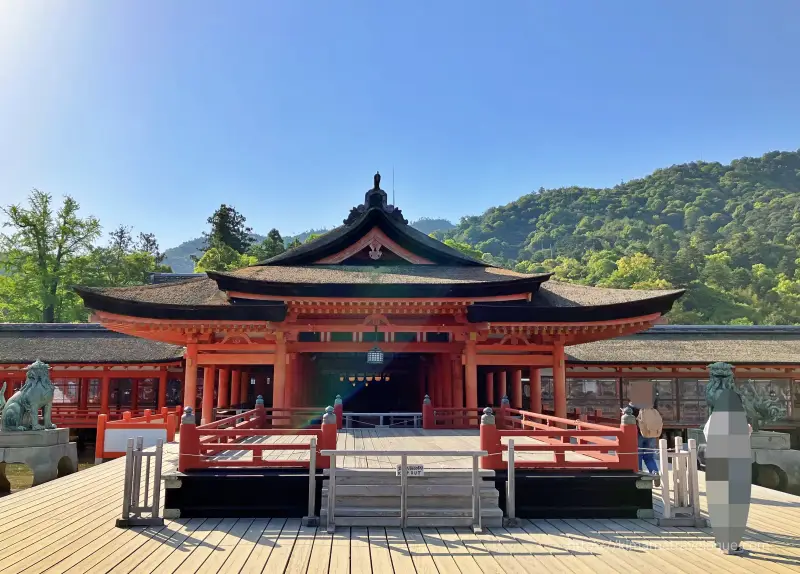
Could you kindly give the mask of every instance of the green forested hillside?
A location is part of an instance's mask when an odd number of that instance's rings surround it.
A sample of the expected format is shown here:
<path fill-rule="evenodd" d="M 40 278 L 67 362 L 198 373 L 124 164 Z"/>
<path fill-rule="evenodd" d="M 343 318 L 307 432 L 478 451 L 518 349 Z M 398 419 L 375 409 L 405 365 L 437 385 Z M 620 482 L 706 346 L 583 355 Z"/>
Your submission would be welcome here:
<path fill-rule="evenodd" d="M 581 188 L 541 189 L 505 206 L 492 208 L 481 216 L 464 217 L 458 225 L 438 237 L 467 244 L 486 254 L 485 259 L 525 272 L 554 271 L 558 279 L 596 285 L 639 288 L 679 286 L 690 290 L 670 317 L 674 323 L 800 324 L 800 152 L 771 152 L 759 158 L 743 158 L 728 164 L 697 162 L 659 170 L 648 176 L 605 189 Z"/>

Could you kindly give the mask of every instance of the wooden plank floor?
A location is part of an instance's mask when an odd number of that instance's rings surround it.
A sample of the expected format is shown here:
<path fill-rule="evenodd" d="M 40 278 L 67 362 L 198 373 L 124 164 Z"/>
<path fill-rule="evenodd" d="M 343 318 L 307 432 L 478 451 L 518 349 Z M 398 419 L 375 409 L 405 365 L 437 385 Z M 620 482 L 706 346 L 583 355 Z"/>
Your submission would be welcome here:
<path fill-rule="evenodd" d="M 124 460 L 118 460 L 0 499 L 0 573 L 114 572 L 127 573 L 217 572 L 318 573 L 332 572 L 469 573 L 501 572 L 618 573 L 643 570 L 655 572 L 737 572 L 743 574 L 800 572 L 800 498 L 754 486 L 746 543 L 750 553 L 743 557 L 728 557 L 714 549 L 710 529 L 659 528 L 653 520 L 526 520 L 517 528 L 497 528 L 477 536 L 465 529 L 340 528 L 333 536 L 319 529 L 303 527 L 297 519 L 187 519 L 166 521 L 165 527 L 123 530 L 113 525 L 121 510 Z M 431 435 L 410 436 L 374 430 L 340 433 L 340 446 L 350 448 L 452 448 L 459 442 L 463 448 L 476 448 L 474 434 L 461 431 L 437 431 Z M 177 444 L 167 445 L 165 462 L 176 463 Z M 360 458 L 353 465 L 388 465 L 387 461 Z"/>

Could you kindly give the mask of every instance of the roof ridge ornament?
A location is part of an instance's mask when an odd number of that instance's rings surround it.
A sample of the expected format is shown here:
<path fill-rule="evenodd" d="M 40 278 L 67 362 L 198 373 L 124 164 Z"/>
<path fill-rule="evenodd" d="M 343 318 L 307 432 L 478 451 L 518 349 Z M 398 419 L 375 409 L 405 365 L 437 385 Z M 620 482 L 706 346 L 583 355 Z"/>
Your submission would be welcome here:
<path fill-rule="evenodd" d="M 350 213 L 343 223 L 346 225 L 351 225 L 370 209 L 380 209 L 396 222 L 406 225 L 409 223 L 402 215 L 401 210 L 392 205 L 388 204 L 388 196 L 386 192 L 380 188 L 381 176 L 378 170 L 373 177 L 373 187 L 365 193 L 365 200 L 363 204 L 352 208 Z"/>

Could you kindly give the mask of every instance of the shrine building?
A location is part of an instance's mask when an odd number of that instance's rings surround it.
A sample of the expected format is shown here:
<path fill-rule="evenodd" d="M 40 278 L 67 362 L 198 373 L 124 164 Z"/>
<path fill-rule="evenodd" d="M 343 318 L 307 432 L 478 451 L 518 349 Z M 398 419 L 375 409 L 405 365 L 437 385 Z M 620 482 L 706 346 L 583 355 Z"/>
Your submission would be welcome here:
<path fill-rule="evenodd" d="M 568 405 L 566 353 L 569 348 L 630 335 L 653 327 L 682 294 L 683 290 L 632 290 L 597 288 L 554 281 L 549 274 L 521 274 L 474 259 L 410 227 L 398 208 L 389 204 L 376 173 L 373 188 L 366 192 L 364 203 L 353 208 L 341 226 L 312 241 L 253 266 L 230 272 L 209 272 L 204 276 L 140 286 L 113 288 L 77 288 L 96 322 L 115 332 L 166 344 L 168 349 L 184 348 L 182 403 L 200 410 L 203 423 L 211 421 L 215 408 L 252 403 L 256 395 L 263 395 L 269 407 L 328 405 L 337 394 L 343 397 L 345 411 L 369 413 L 418 411 L 426 393 L 436 406 L 473 408 L 497 404 L 507 395 L 514 408 L 523 408 L 523 370 L 530 381 L 530 409 L 542 408 L 542 370 L 550 374 L 551 407 L 557 417 L 566 417 Z M 171 354 L 158 366 L 163 387 L 176 358 Z"/>

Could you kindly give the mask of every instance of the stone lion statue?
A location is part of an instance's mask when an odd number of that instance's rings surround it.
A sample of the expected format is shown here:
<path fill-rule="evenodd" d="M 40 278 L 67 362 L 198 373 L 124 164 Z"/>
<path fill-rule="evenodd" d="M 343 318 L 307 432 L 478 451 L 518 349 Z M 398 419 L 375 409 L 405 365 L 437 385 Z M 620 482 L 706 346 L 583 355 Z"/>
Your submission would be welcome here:
<path fill-rule="evenodd" d="M 0 431 L 16 431 L 54 429 L 57 427 L 51 422 L 51 412 L 54 393 L 54 386 L 50 380 L 49 373 L 50 366 L 38 360 L 26 368 L 27 374 L 25 383 L 4 405 L 1 412 Z M 43 425 L 39 424 L 38 412 L 41 408 L 43 415 Z"/>
<path fill-rule="evenodd" d="M 727 363 L 721 362 L 716 362 L 709 365 L 709 380 L 706 389 L 706 402 L 708 406 L 709 414 L 713 413 L 716 400 L 723 390 L 729 389 L 738 392 L 735 384 L 733 366 Z"/>

